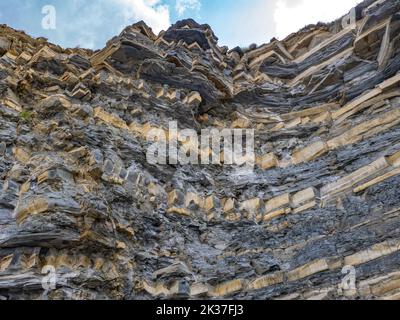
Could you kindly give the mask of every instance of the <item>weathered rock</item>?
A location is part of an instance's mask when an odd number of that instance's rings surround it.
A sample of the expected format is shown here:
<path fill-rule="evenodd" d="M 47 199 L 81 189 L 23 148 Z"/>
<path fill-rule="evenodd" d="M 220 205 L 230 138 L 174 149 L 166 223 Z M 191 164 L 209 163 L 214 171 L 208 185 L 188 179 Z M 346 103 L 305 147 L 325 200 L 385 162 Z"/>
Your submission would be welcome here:
<path fill-rule="evenodd" d="M 399 299 L 400 181 L 400 5 L 398 0 L 366 0 L 356 7 L 357 24 L 346 28 L 341 19 L 328 24 L 311 25 L 284 39 L 244 50 L 219 47 L 217 38 L 209 26 L 190 20 L 180 21 L 157 36 L 143 21 L 128 27 L 102 50 L 63 49 L 42 39 L 36 39 L 2 25 L 0 31 L 0 299 L 151 299 L 155 298 L 310 299 Z M 176 121 L 179 129 L 191 129 L 230 128 L 255 130 L 255 168 L 248 170 L 224 163 L 209 165 L 184 165 L 174 162 L 176 155 L 171 154 L 165 164 L 150 164 L 146 157 L 150 142 L 147 135 L 157 129 L 171 145 L 176 138 L 185 153 L 193 149 L 196 156 L 229 162 L 223 149 L 202 148 L 169 129 L 170 121 Z M 45 270 L 55 270 L 56 286 L 46 291 L 42 285 Z M 355 267 L 355 289 L 343 287 L 343 273 Z"/>

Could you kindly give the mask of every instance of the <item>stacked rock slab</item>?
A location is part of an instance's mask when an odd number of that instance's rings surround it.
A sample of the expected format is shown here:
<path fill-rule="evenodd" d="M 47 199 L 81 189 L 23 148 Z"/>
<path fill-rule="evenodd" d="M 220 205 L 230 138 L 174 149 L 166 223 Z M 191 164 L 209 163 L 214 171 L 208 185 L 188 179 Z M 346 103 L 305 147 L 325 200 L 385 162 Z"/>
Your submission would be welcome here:
<path fill-rule="evenodd" d="M 3 25 L 0 31 L 0 299 L 221 299 L 400 299 L 400 54 L 400 2 L 396 0 L 367 0 L 355 7 L 356 25 L 347 26 L 341 18 L 329 24 L 310 25 L 283 40 L 247 49 L 220 47 L 211 27 L 184 19 L 157 36 L 143 21 L 128 27 L 117 37 L 111 39 L 103 50 L 63 49 L 42 38 L 36 39 Z M 167 134 L 170 121 L 177 121 L 179 129 L 234 128 L 255 130 L 256 167 L 252 173 L 227 165 L 202 165 L 150 164 L 146 158 L 149 142 L 146 136 L 153 128 Z M 343 287 L 344 270 L 355 270 L 355 287 Z M 55 286 L 46 286 L 48 278 L 48 270 L 55 270 Z M 199 155 L 212 154 L 214 150 L 199 150 Z"/>

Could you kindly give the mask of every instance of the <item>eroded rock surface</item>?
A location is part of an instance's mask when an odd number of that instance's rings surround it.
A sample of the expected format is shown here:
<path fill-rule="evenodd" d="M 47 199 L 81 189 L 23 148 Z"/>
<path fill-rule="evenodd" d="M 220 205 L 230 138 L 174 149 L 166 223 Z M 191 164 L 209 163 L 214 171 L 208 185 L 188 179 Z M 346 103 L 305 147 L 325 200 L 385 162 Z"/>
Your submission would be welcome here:
<path fill-rule="evenodd" d="M 179 22 L 157 36 L 142 22 L 128 27 L 102 50 L 65 49 L 0 25 L 0 299 L 151 299 L 176 298 L 295 299 L 400 298 L 400 47 L 400 2 L 396 0 L 367 0 L 356 7 L 356 26 L 343 28 L 342 18 L 330 24 L 311 25 L 285 39 L 245 50 L 220 47 L 211 27 L 188 20 Z M 170 121 L 177 121 L 179 129 L 230 128 L 255 129 L 256 165 L 254 172 L 244 174 L 238 167 L 223 165 L 151 165 L 146 160 L 147 134 L 153 127 L 166 131 Z M 56 289 L 43 290 L 44 266 L 53 266 L 56 271 Z M 344 267 L 355 267 L 356 289 L 341 288 Z"/>

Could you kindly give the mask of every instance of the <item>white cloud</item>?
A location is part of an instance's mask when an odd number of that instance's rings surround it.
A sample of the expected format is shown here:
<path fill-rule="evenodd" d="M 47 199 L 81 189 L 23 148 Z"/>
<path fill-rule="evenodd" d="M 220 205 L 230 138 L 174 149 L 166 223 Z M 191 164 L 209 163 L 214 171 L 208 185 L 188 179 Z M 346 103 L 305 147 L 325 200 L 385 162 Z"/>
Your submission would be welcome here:
<path fill-rule="evenodd" d="M 153 30 L 156 34 L 162 30 L 165 30 L 171 25 L 170 20 L 170 16 L 169 7 L 165 5 L 164 6 L 160 0 L 115 0 L 124 6 L 124 15 L 125 21 L 123 21 L 124 26 L 132 23 L 141 20 L 145 21 Z"/>
<path fill-rule="evenodd" d="M 318 22 L 330 22 L 346 14 L 356 5 L 362 1 L 360 0 L 336 0 L 332 1 L 310 0 L 278 0 L 276 10 L 274 14 L 274 20 L 276 24 L 276 30 L 278 38 L 282 39 L 292 33 L 295 32 L 309 24 L 314 24 Z"/>
<path fill-rule="evenodd" d="M 176 0 L 176 7 L 175 5 L 176 11 L 177 11 L 179 16 L 181 16 L 188 10 L 200 10 L 201 8 L 201 4 L 200 0 Z"/>

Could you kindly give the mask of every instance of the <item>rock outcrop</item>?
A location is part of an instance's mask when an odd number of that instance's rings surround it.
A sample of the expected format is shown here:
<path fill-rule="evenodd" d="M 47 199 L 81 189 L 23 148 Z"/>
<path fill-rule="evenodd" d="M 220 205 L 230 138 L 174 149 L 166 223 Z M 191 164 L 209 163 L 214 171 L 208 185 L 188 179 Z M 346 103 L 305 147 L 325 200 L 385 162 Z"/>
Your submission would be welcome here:
<path fill-rule="evenodd" d="M 341 19 L 329 24 L 311 25 L 283 40 L 248 49 L 220 47 L 211 27 L 191 20 L 180 21 L 157 36 L 142 22 L 128 27 L 102 50 L 63 49 L 41 38 L 37 39 L 3 25 L 0 32 L 0 299 L 192 299 L 215 298 L 256 299 L 400 299 L 400 2 L 396 0 L 367 0 L 355 7 L 356 25 L 347 26 Z M 150 164 L 145 158 L 150 141 L 145 136 L 154 128 L 166 133 L 171 121 L 177 121 L 179 129 L 232 128 L 255 130 L 256 167 L 251 173 L 235 166 L 211 165 Z M 50 266 L 55 270 L 55 287 L 45 290 L 43 269 Z M 355 270 L 355 287 L 342 286 L 346 270 Z"/>

